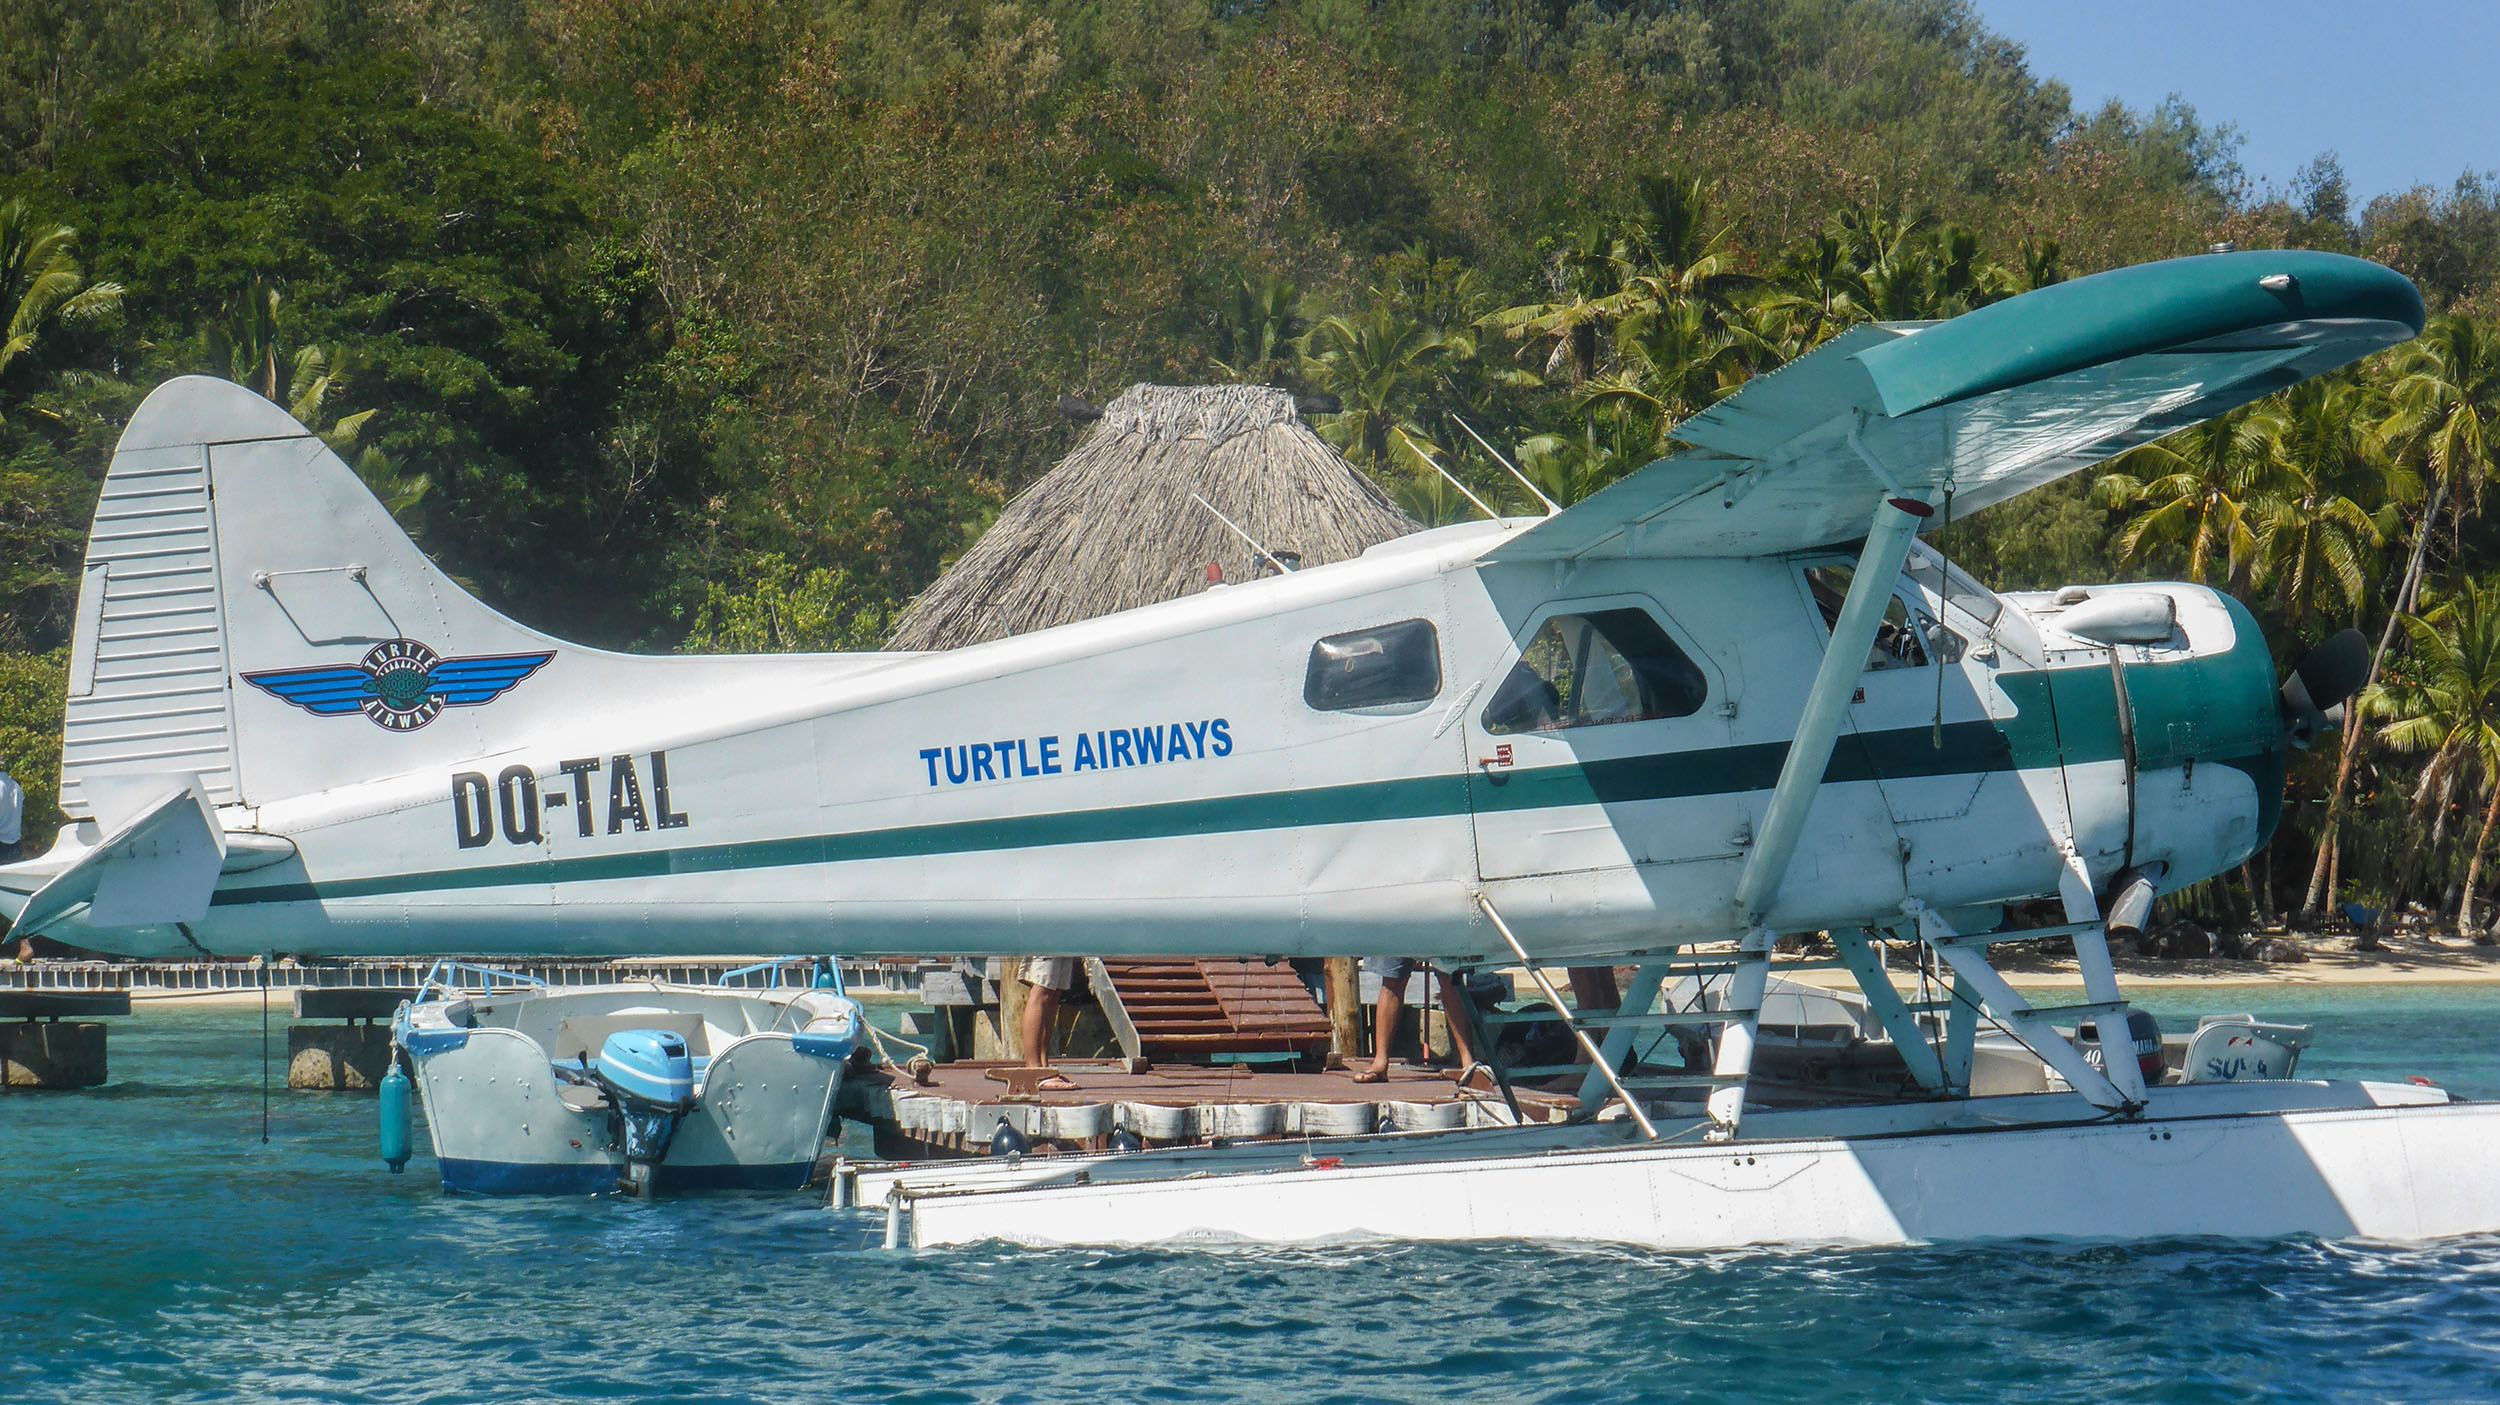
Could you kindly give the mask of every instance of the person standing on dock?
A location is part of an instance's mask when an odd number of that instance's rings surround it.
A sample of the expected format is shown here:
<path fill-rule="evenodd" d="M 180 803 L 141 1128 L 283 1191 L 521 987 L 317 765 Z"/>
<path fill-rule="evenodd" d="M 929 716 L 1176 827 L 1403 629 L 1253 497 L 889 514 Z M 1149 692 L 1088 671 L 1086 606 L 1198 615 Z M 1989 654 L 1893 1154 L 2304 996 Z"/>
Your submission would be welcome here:
<path fill-rule="evenodd" d="M 1021 975 L 1029 988 L 1019 1023 L 1020 1051 L 1028 1068 L 1049 1068 L 1049 1045 L 1064 994 L 1072 986 L 1077 962 L 1072 957 L 1031 957 L 1022 962 Z M 1039 1091 L 1069 1091 L 1077 1085 L 1053 1072 L 1036 1084 Z"/>
<path fill-rule="evenodd" d="M 1467 998 L 1462 986 L 1447 972 L 1410 958 L 1389 958 L 1365 957 L 1364 969 L 1380 981 L 1375 1003 L 1373 1060 L 1369 1067 L 1355 1074 L 1352 1081 L 1361 1085 L 1387 1081 L 1390 1050 L 1404 1008 L 1407 983 L 1419 965 L 1433 973 L 1439 981 L 1445 1013 L 1458 1010 L 1458 1002 Z M 1468 1034 L 1472 1019 L 1451 1015 L 1446 1020 L 1458 1066 L 1455 1076 L 1464 1087 L 1479 1065 Z"/>

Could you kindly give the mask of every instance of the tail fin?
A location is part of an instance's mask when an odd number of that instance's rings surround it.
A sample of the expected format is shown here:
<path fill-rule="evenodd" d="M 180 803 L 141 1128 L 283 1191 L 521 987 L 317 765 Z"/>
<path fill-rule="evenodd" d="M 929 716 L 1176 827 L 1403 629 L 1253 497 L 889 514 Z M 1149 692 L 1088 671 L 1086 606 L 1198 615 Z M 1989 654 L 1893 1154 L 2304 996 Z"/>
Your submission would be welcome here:
<path fill-rule="evenodd" d="M 125 431 L 104 482 L 86 556 L 72 646 L 61 785 L 62 806 L 75 821 L 96 817 L 98 792 L 118 777 L 193 776 L 217 805 L 255 804 L 488 752 L 479 710 L 513 693 L 495 720 L 502 735 L 561 704 L 527 685 L 565 646 L 505 619 L 464 592 L 424 558 L 348 466 L 274 404 L 231 382 L 192 376 L 167 383 L 147 398 Z"/>

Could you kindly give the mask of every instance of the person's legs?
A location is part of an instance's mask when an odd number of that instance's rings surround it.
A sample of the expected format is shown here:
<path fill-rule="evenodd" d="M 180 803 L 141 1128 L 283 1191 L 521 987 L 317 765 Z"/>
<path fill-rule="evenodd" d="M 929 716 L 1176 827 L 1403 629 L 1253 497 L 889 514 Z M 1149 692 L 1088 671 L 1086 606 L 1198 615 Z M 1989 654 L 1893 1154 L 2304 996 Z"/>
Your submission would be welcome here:
<path fill-rule="evenodd" d="M 1447 1023 L 1458 1068 L 1462 1077 L 1479 1062 L 1470 1037 L 1474 1022 L 1474 1009 L 1461 982 L 1446 970 L 1437 973 Z"/>
<path fill-rule="evenodd" d="M 1408 958 L 1365 958 L 1364 967 L 1380 981 L 1375 1006 L 1374 1052 L 1371 1064 L 1356 1076 L 1356 1082 L 1380 1082 L 1386 1079 L 1391 1049 L 1404 1008 L 1406 987 L 1416 963 Z"/>
<path fill-rule="evenodd" d="M 1019 1027 L 1020 1044 L 1026 1067 L 1043 1067 L 1049 1063 L 1049 1043 L 1064 992 L 1073 982 L 1074 958 L 1032 958 L 1026 963 L 1023 975 L 1029 988 Z"/>
<path fill-rule="evenodd" d="M 1035 984 L 1031 986 L 1022 1014 L 1020 1031 L 1021 1047 L 1024 1052 L 1026 1067 L 1041 1067 L 1049 1062 L 1048 1044 L 1061 1000 L 1061 992 L 1048 986 Z"/>

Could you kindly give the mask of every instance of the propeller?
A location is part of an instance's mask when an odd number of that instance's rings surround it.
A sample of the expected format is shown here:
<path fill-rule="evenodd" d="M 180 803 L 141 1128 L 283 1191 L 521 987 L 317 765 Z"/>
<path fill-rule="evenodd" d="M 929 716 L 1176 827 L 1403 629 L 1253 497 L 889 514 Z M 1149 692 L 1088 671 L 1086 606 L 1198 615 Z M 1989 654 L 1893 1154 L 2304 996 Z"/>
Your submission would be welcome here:
<path fill-rule="evenodd" d="M 2287 734 L 2294 746 L 2305 750 L 2318 735 L 2342 726 L 2346 701 L 2361 688 L 2368 675 L 2371 649 L 2367 638 L 2360 630 L 2347 628 L 2302 656 L 2280 689 L 2280 708 Z"/>

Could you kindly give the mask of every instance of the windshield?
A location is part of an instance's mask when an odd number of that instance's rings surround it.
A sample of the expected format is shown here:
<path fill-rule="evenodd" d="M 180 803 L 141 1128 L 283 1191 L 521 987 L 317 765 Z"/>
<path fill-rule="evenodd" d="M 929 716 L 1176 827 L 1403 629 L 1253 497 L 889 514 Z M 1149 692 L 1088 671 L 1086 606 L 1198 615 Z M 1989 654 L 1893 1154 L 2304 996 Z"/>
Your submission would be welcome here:
<path fill-rule="evenodd" d="M 1986 588 L 1924 544 L 1913 545 L 1906 567 L 1907 574 L 1930 594 L 1951 604 L 1984 625 L 1994 625 L 2003 609 L 2003 602 Z"/>

